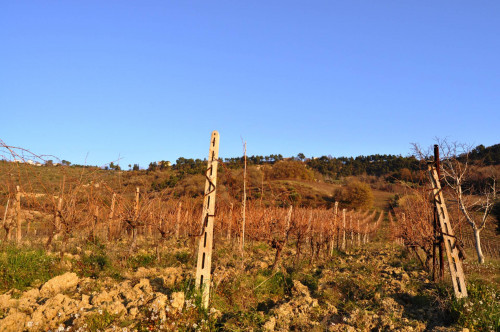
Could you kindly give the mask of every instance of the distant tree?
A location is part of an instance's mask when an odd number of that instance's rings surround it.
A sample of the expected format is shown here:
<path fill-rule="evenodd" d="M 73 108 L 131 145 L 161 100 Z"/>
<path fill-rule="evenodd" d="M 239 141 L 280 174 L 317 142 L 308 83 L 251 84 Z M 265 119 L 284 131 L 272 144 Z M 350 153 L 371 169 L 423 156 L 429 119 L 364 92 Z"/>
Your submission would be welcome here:
<path fill-rule="evenodd" d="M 313 171 L 307 168 L 305 164 L 301 162 L 293 160 L 284 160 L 275 163 L 266 173 L 267 178 L 272 179 L 294 179 L 313 180 L 314 176 Z"/>
<path fill-rule="evenodd" d="M 299 153 L 297 156 L 297 159 L 301 161 L 304 161 L 305 157 L 306 158 L 304 154 L 303 153 Z"/>
<path fill-rule="evenodd" d="M 366 183 L 357 181 L 350 181 L 343 189 L 340 193 L 337 193 L 337 196 L 341 195 L 338 200 L 342 201 L 348 205 L 353 208 L 363 209 L 367 209 L 371 208 L 373 204 L 374 198 L 370 185 Z"/>
<path fill-rule="evenodd" d="M 49 166 L 49 167 L 54 165 L 53 160 L 48 160 L 45 162 L 45 166 Z"/>
<path fill-rule="evenodd" d="M 132 170 L 135 171 L 139 171 L 140 169 L 139 164 L 134 164 Z"/>
<path fill-rule="evenodd" d="M 70 162 L 66 160 L 62 160 L 61 164 L 62 162 L 62 165 L 68 166 L 71 165 L 71 162 Z"/>
<path fill-rule="evenodd" d="M 114 170 L 121 170 L 120 166 L 119 165 L 115 165 L 114 162 L 111 162 L 109 165 L 109 169 Z"/>
<path fill-rule="evenodd" d="M 155 162 L 151 162 L 148 167 L 148 171 L 155 171 L 158 167 L 157 163 Z"/>

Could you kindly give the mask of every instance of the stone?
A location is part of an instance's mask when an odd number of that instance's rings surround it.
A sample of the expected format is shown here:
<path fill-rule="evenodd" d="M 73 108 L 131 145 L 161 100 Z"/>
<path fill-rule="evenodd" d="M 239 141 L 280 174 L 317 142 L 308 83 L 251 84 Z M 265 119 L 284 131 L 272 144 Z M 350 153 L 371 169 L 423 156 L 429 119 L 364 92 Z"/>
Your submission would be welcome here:
<path fill-rule="evenodd" d="M 185 299 L 185 295 L 184 292 L 174 292 L 172 295 L 172 307 L 177 311 L 182 311 L 182 310 L 184 306 Z"/>
<path fill-rule="evenodd" d="M 263 329 L 265 331 L 273 331 L 275 330 L 276 322 L 276 318 L 274 317 L 272 317 L 264 324 Z"/>
<path fill-rule="evenodd" d="M 128 312 L 129 315 L 132 319 L 136 317 L 139 312 L 138 308 L 136 307 L 131 307 Z"/>
<path fill-rule="evenodd" d="M 75 290 L 80 278 L 74 273 L 68 272 L 64 274 L 53 278 L 48 281 L 41 287 L 40 292 L 40 297 L 50 297 L 60 293 L 67 291 Z"/>
<path fill-rule="evenodd" d="M 36 327 L 37 326 L 40 328 L 49 329 L 56 328 L 59 324 L 65 317 L 78 311 L 78 303 L 67 296 L 59 293 L 55 296 L 49 299 L 42 305 L 38 307 L 32 315 L 31 319 Z"/>
<path fill-rule="evenodd" d="M 6 317 L 4 319 L 0 320 L 0 331 L 7 332 L 14 332 L 21 331 L 25 330 L 26 326 L 26 321 L 28 318 L 28 316 L 22 312 L 16 311 L 12 313 L 11 313 Z"/>
<path fill-rule="evenodd" d="M 174 286 L 178 281 L 182 279 L 182 268 L 169 267 L 164 269 L 161 272 L 161 276 L 163 279 L 164 287 L 170 288 Z"/>

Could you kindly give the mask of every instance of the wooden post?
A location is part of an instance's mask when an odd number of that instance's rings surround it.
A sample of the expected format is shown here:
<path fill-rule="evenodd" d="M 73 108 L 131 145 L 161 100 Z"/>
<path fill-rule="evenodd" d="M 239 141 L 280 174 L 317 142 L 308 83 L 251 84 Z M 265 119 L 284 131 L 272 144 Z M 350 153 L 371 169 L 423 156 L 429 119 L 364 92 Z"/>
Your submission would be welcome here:
<path fill-rule="evenodd" d="M 116 193 L 113 193 L 110 210 L 110 212 L 108 216 L 108 237 L 108 241 L 111 241 L 112 228 L 112 224 L 114 216 L 115 207 L 116 201 Z"/>
<path fill-rule="evenodd" d="M 335 202 L 334 207 L 334 216 L 331 227 L 331 234 L 330 251 L 330 255 L 333 256 L 334 247 L 335 235 L 335 230 L 337 222 L 337 216 L 338 202 Z"/>
<path fill-rule="evenodd" d="M 428 169 L 431 182 L 433 189 L 433 197 L 440 225 L 441 234 L 443 239 L 449 265 L 450 273 L 453 284 L 454 291 L 457 298 L 467 297 L 467 292 L 465 282 L 465 277 L 463 271 L 462 264 L 457 246 L 457 240 L 453 231 L 441 187 L 438 174 L 435 165 L 429 164 Z"/>
<path fill-rule="evenodd" d="M 353 214 L 355 212 L 351 211 L 351 213 L 349 215 L 349 227 L 351 235 L 351 247 L 355 246 L 354 245 L 354 239 L 353 224 L 352 220 Z"/>
<path fill-rule="evenodd" d="M 98 224 L 99 216 L 99 207 L 100 206 L 96 205 L 94 211 L 94 220 L 92 230 L 92 238 L 94 242 L 96 238 L 96 233 Z"/>
<path fill-rule="evenodd" d="M 208 309 L 210 289 L 213 238 L 214 216 L 215 208 L 217 173 L 219 144 L 219 135 L 217 131 L 213 131 L 211 136 L 208 160 L 207 165 L 205 191 L 204 193 L 202 219 L 202 230 L 199 245 L 195 284 L 196 288 L 202 290 L 202 306 Z"/>
<path fill-rule="evenodd" d="M 343 231 L 342 246 L 342 250 L 345 250 L 346 248 L 346 209 L 344 209 L 342 210 L 343 218 Z"/>
<path fill-rule="evenodd" d="M 361 243 L 361 239 L 360 222 L 360 216 L 358 216 L 357 219 L 357 237 L 358 247 L 360 247 Z"/>
<path fill-rule="evenodd" d="M 63 200 L 62 196 L 59 196 L 58 198 L 58 202 L 57 206 L 55 210 L 54 217 L 54 226 L 55 230 L 54 239 L 58 240 L 60 235 L 61 229 L 61 215 Z"/>
<path fill-rule="evenodd" d="M 180 229 L 181 217 L 182 201 L 179 201 L 177 211 L 176 221 L 175 236 L 178 241 L 179 238 L 179 233 Z"/>
<path fill-rule="evenodd" d="M 243 252 L 244 250 L 245 238 L 245 233 L 246 213 L 246 174 L 247 172 L 246 167 L 247 163 L 246 158 L 246 141 L 244 144 L 244 167 L 243 188 L 243 199 L 242 206 L 243 204 L 242 219 L 242 229 L 241 246 L 240 250 Z"/>
<path fill-rule="evenodd" d="M 227 240 L 231 240 L 232 224 L 233 212 L 233 208 L 234 204 L 232 203 L 230 203 L 230 209 L 228 219 L 227 239 Z"/>
<path fill-rule="evenodd" d="M 135 199 L 134 210 L 134 216 L 131 224 L 132 230 L 132 241 L 129 250 L 129 254 L 132 254 L 135 249 L 136 245 L 137 237 L 137 233 L 139 214 L 139 208 L 140 188 L 136 187 Z"/>
<path fill-rule="evenodd" d="M 6 231 L 6 239 L 10 240 L 10 227 L 8 227 L 7 221 L 8 211 L 10 200 L 10 198 L 8 198 L 5 209 L 4 214 L 3 220 L 2 222 L 4 227 Z"/>
<path fill-rule="evenodd" d="M 308 224 L 307 233 L 307 237 L 306 242 L 309 242 L 311 240 L 312 236 L 311 231 L 312 233 L 312 222 L 313 212 L 311 208 L 309 211 Z"/>
<path fill-rule="evenodd" d="M 17 226 L 16 235 L 16 241 L 18 245 L 21 242 L 22 238 L 22 231 L 21 206 L 20 204 L 21 200 L 21 196 L 20 187 L 16 185 L 16 205 L 15 203 L 16 213 Z"/>

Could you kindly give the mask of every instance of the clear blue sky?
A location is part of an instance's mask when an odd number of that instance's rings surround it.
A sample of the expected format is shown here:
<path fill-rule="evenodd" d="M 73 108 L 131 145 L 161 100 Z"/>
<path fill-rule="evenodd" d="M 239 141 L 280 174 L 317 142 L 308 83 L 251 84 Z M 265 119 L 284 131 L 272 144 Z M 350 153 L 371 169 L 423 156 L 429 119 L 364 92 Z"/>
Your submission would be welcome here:
<path fill-rule="evenodd" d="M 75 163 L 86 163 L 101 165 L 122 157 L 121 166 L 138 162 L 143 168 L 151 161 L 207 157 L 210 132 L 215 129 L 221 133 L 220 156 L 225 157 L 242 155 L 241 137 L 248 142 L 248 154 L 293 156 L 301 152 L 308 156 L 350 156 L 384 153 L 408 155 L 411 141 L 426 146 L 433 143 L 436 136 L 465 143 L 490 145 L 500 143 L 500 1 L 122 1 L 0 1 L 0 138 L 8 144 L 24 147 L 41 154 L 52 154 Z"/>

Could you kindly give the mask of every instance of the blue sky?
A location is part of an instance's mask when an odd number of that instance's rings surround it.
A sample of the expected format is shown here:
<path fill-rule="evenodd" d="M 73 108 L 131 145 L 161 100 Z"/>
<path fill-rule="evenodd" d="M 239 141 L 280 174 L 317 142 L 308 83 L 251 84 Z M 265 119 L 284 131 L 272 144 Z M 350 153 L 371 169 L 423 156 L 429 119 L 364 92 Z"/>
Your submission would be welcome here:
<path fill-rule="evenodd" d="M 493 145 L 500 142 L 500 2 L 496 1 L 393 1 L 9 1 L 1 1 L 0 20 L 0 85 L 1 139 L 7 144 L 24 147 L 40 154 L 51 154 L 75 163 L 102 165 L 121 157 L 121 166 L 137 163 L 144 167 L 151 161 L 206 157 L 211 130 L 217 129 L 221 134 L 220 156 L 225 157 L 242 155 L 242 139 L 248 142 L 248 154 L 293 156 L 301 152 L 308 156 L 354 156 L 378 153 L 409 154 L 411 141 L 428 146 L 438 137 L 471 144 Z"/>

